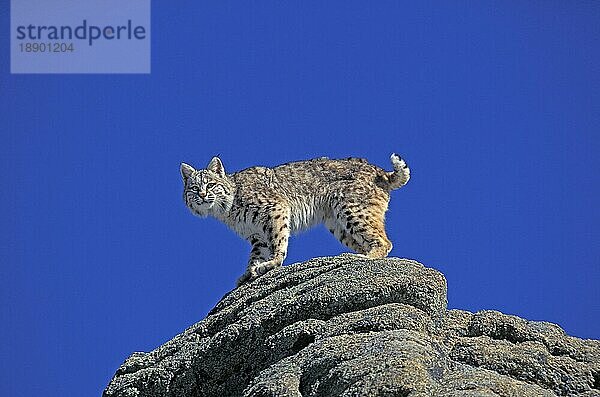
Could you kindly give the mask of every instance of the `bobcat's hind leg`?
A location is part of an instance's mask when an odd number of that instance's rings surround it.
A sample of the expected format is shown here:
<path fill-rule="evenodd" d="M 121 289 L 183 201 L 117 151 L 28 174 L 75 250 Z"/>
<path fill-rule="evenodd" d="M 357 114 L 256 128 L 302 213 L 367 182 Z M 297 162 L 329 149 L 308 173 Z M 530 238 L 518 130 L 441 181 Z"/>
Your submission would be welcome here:
<path fill-rule="evenodd" d="M 359 254 L 366 254 L 362 246 L 348 233 L 344 227 L 333 218 L 325 219 L 325 226 L 334 236 L 339 241 L 347 247 Z"/>
<path fill-rule="evenodd" d="M 387 257 L 393 246 L 386 234 L 383 220 L 376 219 L 372 219 L 364 223 L 360 222 L 356 225 L 350 227 L 349 232 L 358 243 L 360 244 L 365 255 L 370 258 L 382 258 Z"/>
<path fill-rule="evenodd" d="M 339 233 L 343 235 L 343 231 L 357 248 L 353 246 L 348 246 L 360 254 L 363 254 L 370 258 L 383 258 L 387 256 L 392 249 L 393 245 L 386 235 L 385 228 L 385 213 L 387 210 L 388 199 L 384 197 L 371 197 L 367 202 L 361 203 L 343 203 L 337 207 L 336 218 L 338 226 L 342 229 Z"/>

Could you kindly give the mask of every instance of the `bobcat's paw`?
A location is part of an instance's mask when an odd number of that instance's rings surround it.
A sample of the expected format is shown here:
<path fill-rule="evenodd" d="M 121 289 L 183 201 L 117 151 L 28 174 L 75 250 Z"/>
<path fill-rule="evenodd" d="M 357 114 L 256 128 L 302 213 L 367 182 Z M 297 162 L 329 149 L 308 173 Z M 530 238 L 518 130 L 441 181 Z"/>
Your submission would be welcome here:
<path fill-rule="evenodd" d="M 277 267 L 281 266 L 281 261 L 273 260 L 269 260 L 269 261 L 257 263 L 253 268 L 255 273 L 259 276 L 263 275 Z"/>
<path fill-rule="evenodd" d="M 253 270 L 257 275 L 257 277 L 265 274 L 270 270 L 273 268 L 268 262 L 264 262 L 256 265 Z"/>
<path fill-rule="evenodd" d="M 264 262 L 260 262 L 253 264 L 249 266 L 247 271 L 237 280 L 237 286 L 239 286 L 252 281 L 265 274 L 271 270 L 279 266 L 279 264 L 273 261 L 268 261 Z"/>

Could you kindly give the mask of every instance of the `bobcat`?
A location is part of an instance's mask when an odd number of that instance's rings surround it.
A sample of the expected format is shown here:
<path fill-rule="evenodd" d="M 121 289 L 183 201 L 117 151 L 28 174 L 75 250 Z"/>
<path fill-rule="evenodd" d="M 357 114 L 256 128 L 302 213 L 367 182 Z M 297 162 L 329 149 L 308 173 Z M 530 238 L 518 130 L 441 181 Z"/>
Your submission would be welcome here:
<path fill-rule="evenodd" d="M 282 264 L 286 256 L 290 233 L 299 232 L 322 222 L 338 240 L 354 251 L 372 258 L 386 257 L 393 247 L 385 232 L 384 218 L 389 202 L 389 192 L 406 184 L 410 177 L 410 170 L 404 161 L 396 154 L 391 154 L 391 160 L 394 171 L 388 172 L 359 158 L 352 158 L 337 160 L 322 158 L 288 163 L 272 168 L 256 166 L 231 174 L 226 174 L 222 161 L 214 156 L 206 168 L 197 170 L 186 163 L 180 164 L 184 185 L 183 199 L 191 212 L 200 217 L 212 216 L 223 222 L 252 245 L 247 271 L 238 279 L 237 286 L 251 281 Z"/>

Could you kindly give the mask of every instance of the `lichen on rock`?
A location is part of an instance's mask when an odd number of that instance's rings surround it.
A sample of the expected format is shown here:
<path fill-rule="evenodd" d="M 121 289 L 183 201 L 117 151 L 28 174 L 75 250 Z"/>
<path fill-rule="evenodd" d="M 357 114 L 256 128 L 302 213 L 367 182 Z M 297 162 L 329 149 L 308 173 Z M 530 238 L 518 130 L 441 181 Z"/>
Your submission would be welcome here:
<path fill-rule="evenodd" d="M 393 258 L 371 260 L 357 255 L 345 254 L 336 257 L 316 258 L 306 262 L 276 269 L 226 295 L 204 319 L 150 353 L 135 353 L 123 363 L 104 392 L 104 397 L 190 397 L 259 396 L 264 397 L 411 396 L 600 396 L 600 341 L 580 339 L 568 336 L 555 324 L 529 321 L 494 311 L 474 313 L 447 309 L 446 280 L 441 273 L 412 260 Z"/>

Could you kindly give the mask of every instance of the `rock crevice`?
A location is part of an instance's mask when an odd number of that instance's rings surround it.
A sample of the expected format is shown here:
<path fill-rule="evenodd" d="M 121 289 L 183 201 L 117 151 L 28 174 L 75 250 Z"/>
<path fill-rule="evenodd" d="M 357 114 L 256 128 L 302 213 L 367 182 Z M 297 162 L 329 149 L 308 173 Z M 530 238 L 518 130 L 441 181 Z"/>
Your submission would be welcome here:
<path fill-rule="evenodd" d="M 274 270 L 254 281 L 228 293 L 204 319 L 150 353 L 135 353 L 123 363 L 104 392 L 103 397 L 190 397 L 259 396 L 264 397 L 411 396 L 600 396 L 600 341 L 568 337 L 561 328 L 551 323 L 529 321 L 494 311 L 471 312 L 447 309 L 446 281 L 442 274 L 415 261 L 395 258 L 372 260 L 355 255 L 345 254 L 336 257 L 320 258 Z"/>

